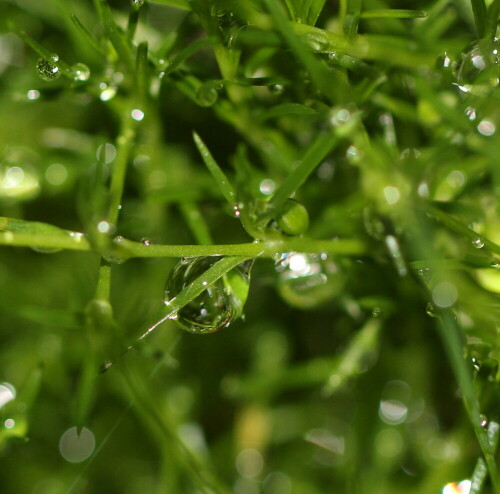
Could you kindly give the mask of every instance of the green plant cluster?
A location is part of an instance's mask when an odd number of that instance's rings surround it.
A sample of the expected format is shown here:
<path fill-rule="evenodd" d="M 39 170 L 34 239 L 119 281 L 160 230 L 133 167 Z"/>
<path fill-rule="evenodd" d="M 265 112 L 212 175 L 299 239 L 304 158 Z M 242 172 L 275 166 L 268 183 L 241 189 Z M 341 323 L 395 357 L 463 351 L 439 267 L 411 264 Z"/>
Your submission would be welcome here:
<path fill-rule="evenodd" d="M 500 357 L 500 63 L 497 31 L 500 1 L 292 0 L 2 0 L 0 36 L 0 492 L 7 494 L 145 493 L 202 494 L 299 494 L 500 493 L 496 451 L 500 420 L 498 361 Z"/>

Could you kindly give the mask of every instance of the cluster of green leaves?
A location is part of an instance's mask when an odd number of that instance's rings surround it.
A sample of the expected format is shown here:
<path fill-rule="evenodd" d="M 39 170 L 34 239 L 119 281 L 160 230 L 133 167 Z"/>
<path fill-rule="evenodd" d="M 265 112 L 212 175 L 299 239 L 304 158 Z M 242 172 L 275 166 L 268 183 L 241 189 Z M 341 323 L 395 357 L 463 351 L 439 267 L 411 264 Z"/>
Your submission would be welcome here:
<path fill-rule="evenodd" d="M 496 37 L 500 0 L 409 2 L 380 0 L 245 0 L 23 1 L 6 0 L 0 26 L 0 331 L 0 491 L 7 493 L 143 492 L 273 494 L 438 492 L 449 482 L 472 478 L 471 493 L 500 492 L 495 456 L 500 410 L 498 379 L 500 294 L 499 42 Z M 196 337 L 177 328 L 172 317 L 246 259 L 255 259 L 245 318 L 217 334 Z M 162 311 L 165 280 L 177 257 L 225 255 L 191 283 Z M 74 438 L 68 453 L 66 431 L 72 427 L 96 439 L 95 450 Z"/>

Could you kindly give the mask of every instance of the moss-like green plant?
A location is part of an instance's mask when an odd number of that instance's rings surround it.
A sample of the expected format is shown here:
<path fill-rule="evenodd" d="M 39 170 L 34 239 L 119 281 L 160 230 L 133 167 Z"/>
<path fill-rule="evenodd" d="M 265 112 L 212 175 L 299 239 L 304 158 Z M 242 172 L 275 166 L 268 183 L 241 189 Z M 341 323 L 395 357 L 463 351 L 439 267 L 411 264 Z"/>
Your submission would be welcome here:
<path fill-rule="evenodd" d="M 6 0 L 0 25 L 0 336 L 0 492 L 19 494 L 99 493 L 310 494 L 329 492 L 352 494 L 456 492 L 500 494 L 496 454 L 500 415 L 499 386 L 500 277 L 499 42 L 497 35 L 500 0 L 391 2 L 384 0 L 200 0 L 64 1 Z"/>

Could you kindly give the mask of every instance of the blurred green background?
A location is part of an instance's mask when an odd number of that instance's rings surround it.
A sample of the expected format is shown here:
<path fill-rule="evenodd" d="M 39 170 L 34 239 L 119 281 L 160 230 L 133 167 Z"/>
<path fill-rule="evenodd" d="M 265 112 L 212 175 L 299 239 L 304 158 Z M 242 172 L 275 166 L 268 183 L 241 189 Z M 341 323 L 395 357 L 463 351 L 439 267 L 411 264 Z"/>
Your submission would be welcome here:
<path fill-rule="evenodd" d="M 96 252 L 63 251 L 50 253 L 39 247 L 0 247 L 0 493 L 5 494 L 134 493 L 346 494 L 469 492 L 468 484 L 450 484 L 469 479 L 482 453 L 461 399 L 462 392 L 449 359 L 451 341 L 439 337 L 440 310 L 450 314 L 460 332 L 464 361 L 486 425 L 499 419 L 497 360 L 500 319 L 500 231 L 499 96 L 495 1 L 480 37 L 469 1 L 414 2 L 367 0 L 362 2 L 283 1 L 276 13 L 268 1 L 204 1 L 108 2 L 119 27 L 119 40 L 99 21 L 98 2 L 51 0 L 0 0 L 0 215 L 86 233 Z M 191 140 L 195 129 L 234 184 L 245 207 L 260 211 L 318 136 L 356 113 L 362 123 L 342 137 L 294 196 L 310 213 L 309 239 L 357 239 L 364 249 L 341 256 L 318 253 L 255 259 L 244 317 L 214 335 L 190 335 L 168 320 L 132 351 L 122 351 L 162 316 L 164 286 L 176 258 L 133 259 L 112 265 L 109 303 L 96 295 L 100 260 L 97 226 L 110 199 L 106 194 L 124 128 L 134 127 L 120 216 L 113 234 L 140 242 L 183 245 L 197 243 L 201 226 L 190 227 L 189 217 L 200 213 L 216 245 L 253 241 L 223 199 Z M 40 56 L 22 33 L 59 57 L 62 76 L 46 82 L 37 73 Z M 137 69 L 123 58 L 147 40 L 150 58 Z M 427 17 L 395 18 L 379 9 L 423 9 Z M 131 109 L 144 109 L 144 120 L 125 124 Z M 91 74 L 71 77 L 76 63 L 86 64 Z M 274 227 L 264 242 L 288 236 Z M 116 361 L 105 374 L 98 368 L 109 359 Z M 76 24 L 86 27 L 94 45 Z M 117 54 L 120 39 L 127 47 Z"/>

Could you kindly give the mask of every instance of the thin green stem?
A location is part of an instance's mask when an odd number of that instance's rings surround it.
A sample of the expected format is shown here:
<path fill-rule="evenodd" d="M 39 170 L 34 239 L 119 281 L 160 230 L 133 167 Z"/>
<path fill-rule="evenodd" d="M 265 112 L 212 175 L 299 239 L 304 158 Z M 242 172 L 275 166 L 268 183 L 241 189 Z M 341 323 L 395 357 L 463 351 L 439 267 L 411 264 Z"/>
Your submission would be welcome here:
<path fill-rule="evenodd" d="M 427 13 L 423 11 L 404 9 L 375 9 L 371 10 L 365 10 L 360 14 L 360 18 L 367 19 L 371 19 L 378 18 L 382 19 L 387 18 L 408 19 L 415 18 L 422 18 L 427 16 Z"/>
<path fill-rule="evenodd" d="M 339 138 L 330 131 L 318 137 L 307 150 L 302 160 L 292 171 L 287 177 L 272 197 L 270 201 L 270 209 L 277 211 L 283 206 L 285 202 L 307 179 L 316 168 L 333 149 L 339 141 Z"/>
<path fill-rule="evenodd" d="M 485 32 L 485 28 L 487 19 L 487 14 L 488 14 L 485 1 L 483 0 L 471 0 L 471 4 L 475 22 L 477 31 L 480 38 L 484 36 Z"/>
<path fill-rule="evenodd" d="M 110 189 L 110 204 L 108 216 L 108 221 L 112 224 L 116 224 L 119 214 L 119 208 L 122 198 L 127 166 L 136 135 L 135 124 L 130 114 L 128 107 L 122 118 L 122 129 L 120 135 L 117 140 L 117 152 L 115 161 L 113 167 Z"/>
<path fill-rule="evenodd" d="M 440 315 L 437 327 L 450 361 L 453 370 L 457 380 L 460 384 L 463 401 L 484 456 L 493 486 L 496 494 L 500 494 L 500 485 L 496 463 L 494 455 L 494 445 L 490 443 L 487 432 L 481 425 L 481 412 L 479 403 L 474 388 L 470 371 L 463 357 L 463 336 L 453 313 L 451 310 L 443 310 Z"/>
<path fill-rule="evenodd" d="M 277 254 L 287 252 L 295 252 L 314 253 L 323 252 L 335 255 L 362 255 L 367 252 L 364 243 L 356 239 L 317 240 L 302 238 L 279 239 L 265 242 L 217 245 L 174 245 L 146 244 L 128 240 L 122 237 L 117 237 L 113 243 L 113 253 L 124 259 L 135 257 L 141 258 L 164 257 L 180 257 L 222 255 L 228 256 L 271 257 Z M 52 249 L 61 249 L 92 252 L 94 251 L 87 239 L 81 234 L 68 235 L 67 237 L 27 233 L 9 232 L 0 232 L 0 245 L 19 247 L 38 247 Z"/>

